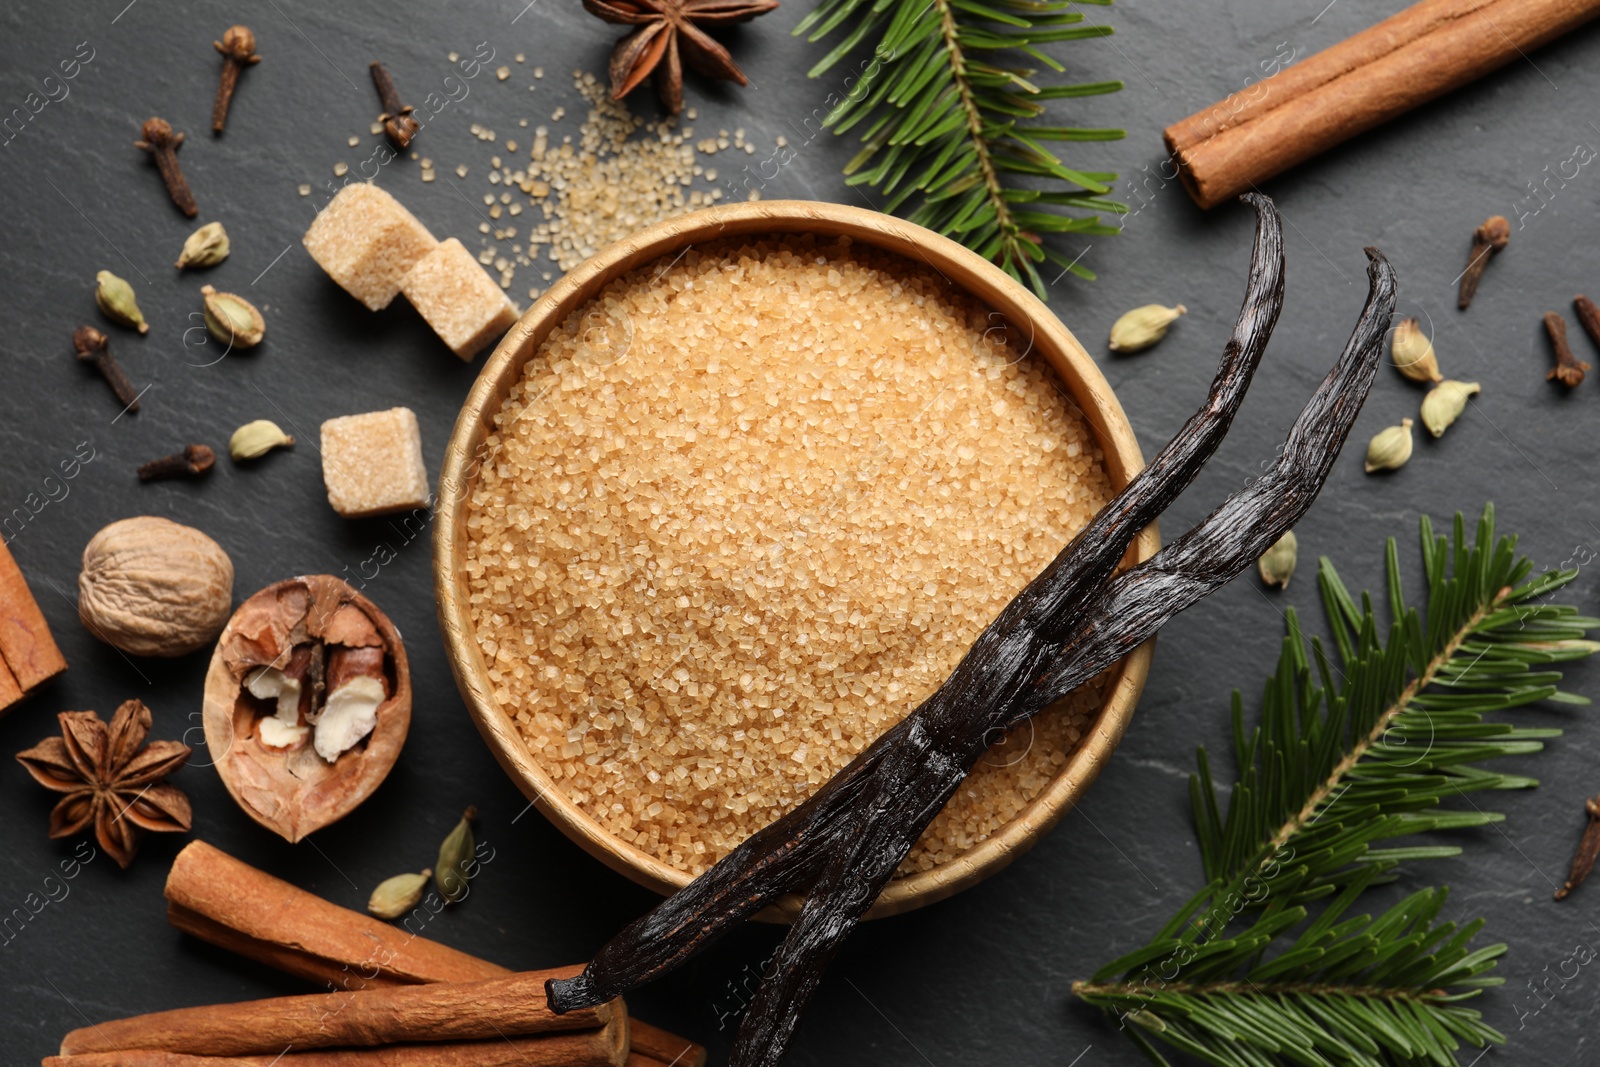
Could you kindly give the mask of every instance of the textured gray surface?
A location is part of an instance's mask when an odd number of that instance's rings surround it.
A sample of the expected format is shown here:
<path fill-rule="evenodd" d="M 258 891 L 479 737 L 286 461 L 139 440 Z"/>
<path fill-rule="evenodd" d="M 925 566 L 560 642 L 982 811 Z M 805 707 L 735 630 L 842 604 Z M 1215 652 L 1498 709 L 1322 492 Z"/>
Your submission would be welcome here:
<path fill-rule="evenodd" d="M 38 508 L 12 543 L 72 666 L 68 676 L 0 722 L 0 752 L 13 753 L 55 730 L 53 712 L 142 698 L 156 710 L 155 735 L 197 743 L 204 653 L 174 662 L 129 662 L 82 631 L 71 603 L 82 545 L 103 523 L 137 513 L 161 514 L 209 531 L 234 557 L 239 596 L 294 572 L 375 573 L 365 588 L 407 635 L 417 699 L 411 739 L 388 783 L 356 814 L 293 849 L 246 820 L 208 769 L 204 748 L 177 780 L 196 802 L 195 834 L 331 899 L 356 907 L 380 877 L 422 866 L 465 804 L 476 803 L 495 855 L 467 903 L 433 920 L 427 934 L 514 966 L 577 961 L 653 901 L 531 815 L 482 745 L 455 692 L 434 621 L 429 546 L 382 521 L 343 522 L 325 505 L 313 441 L 323 418 L 404 403 L 418 411 L 431 474 L 477 367 L 458 364 L 403 305 L 370 316 L 328 282 L 298 245 L 335 162 L 367 159 L 375 100 L 364 67 L 382 57 L 412 99 L 449 74 L 445 53 L 487 41 L 516 73 L 505 83 L 484 75 L 417 142 L 442 170 L 464 161 L 478 172 L 460 186 L 420 183 L 408 158 L 381 176 L 434 231 L 477 243 L 477 199 L 490 150 L 467 130 L 579 108 L 567 75 L 574 66 L 601 72 L 612 35 L 571 0 L 218 4 L 101 0 L 90 4 L 9 3 L 0 15 L 0 114 L 24 102 L 85 41 L 94 59 L 0 151 L 3 394 L 0 399 L 0 510 Z M 1402 312 L 1431 320 L 1448 375 L 1483 382 L 1484 393 L 1444 441 L 1421 440 L 1411 465 L 1391 478 L 1363 477 L 1358 443 L 1416 409 L 1419 392 L 1385 371 L 1323 496 L 1299 529 L 1305 575 L 1280 597 L 1241 579 L 1165 629 L 1148 689 L 1122 747 L 1083 806 L 1009 871 L 949 902 L 861 929 L 834 965 L 791 1055 L 797 1064 L 1133 1064 L 1135 1050 L 1069 995 L 1069 982 L 1146 939 L 1198 883 L 1184 787 L 1195 745 L 1223 742 L 1229 689 L 1255 693 L 1276 652 L 1286 606 L 1318 619 L 1311 560 L 1331 553 L 1353 585 L 1379 579 L 1382 537 L 1396 534 L 1412 567 L 1416 516 L 1498 504 L 1502 525 L 1542 567 L 1595 554 L 1594 381 L 1567 397 L 1548 384 L 1539 314 L 1599 285 L 1594 164 L 1528 198 L 1580 146 L 1599 145 L 1600 29 L 1588 29 L 1269 185 L 1290 225 L 1288 303 L 1266 362 L 1227 444 L 1162 525 L 1171 537 L 1253 474 L 1343 342 L 1364 297 L 1362 245 L 1380 245 L 1400 269 Z M 1126 185 L 1157 170 L 1162 126 L 1256 77 L 1274 57 L 1311 54 L 1399 8 L 1398 0 L 1134 2 L 1090 13 L 1116 24 L 1117 37 L 1058 49 L 1082 79 L 1124 78 L 1125 92 L 1085 103 L 1082 124 L 1127 126 L 1126 142 L 1085 146 L 1073 159 L 1125 174 L 1122 198 L 1142 205 L 1120 237 L 1097 239 L 1083 259 L 1103 280 L 1055 286 L 1050 305 L 1101 360 L 1146 450 L 1159 446 L 1202 396 L 1241 293 L 1251 223 L 1238 206 L 1201 215 L 1176 185 Z M 302 985 L 177 936 L 164 921 L 160 887 L 179 838 L 151 838 L 128 873 L 101 855 L 0 949 L 0 1041 L 6 1062 L 31 1062 L 88 1019 L 300 990 Z M 1586 1062 L 1600 979 L 1584 971 L 1538 1011 L 1525 983 L 1599 935 L 1600 887 L 1557 907 L 1550 902 L 1597 779 L 1592 713 L 1533 708 L 1522 718 L 1572 727 L 1547 753 L 1520 761 L 1544 786 L 1499 800 L 1505 826 L 1464 836 L 1469 855 L 1411 874 L 1455 886 L 1452 913 L 1483 916 L 1513 950 L 1483 1008 L 1512 1041 L 1489 1057 L 1519 1062 Z M 819 51 L 786 35 L 807 4 L 793 1 L 736 35 L 750 90 L 690 85 L 700 130 L 745 127 L 763 154 L 784 134 L 798 152 L 765 194 L 863 202 L 838 176 L 852 146 L 806 133 L 805 122 L 843 75 L 804 79 Z M 203 279 L 256 299 L 270 323 L 266 345 L 205 367 L 216 351 L 184 344 L 202 279 L 170 268 L 188 230 L 131 141 L 151 113 L 190 133 L 182 155 L 206 219 L 223 218 L 235 241 L 232 260 Z M 775 933 L 750 928 L 634 999 L 639 1015 L 726 1049 L 722 1020 L 746 999 Z M 71 361 L 70 330 L 96 318 L 90 288 L 100 268 L 131 278 L 153 327 L 146 339 L 115 330 L 111 343 L 145 394 L 141 412 L 119 419 L 107 389 Z M 8 758 L 0 769 L 0 912 L 23 906 L 72 845 L 45 840 L 49 799 Z M 224 460 L 206 485 L 137 485 L 133 466 L 194 439 L 222 446 L 233 426 L 271 416 L 306 443 L 244 471 Z M 206 131 L 218 63 L 209 43 L 236 20 L 255 27 L 264 61 L 245 75 L 225 138 Z M 1157 299 L 1191 308 L 1162 347 L 1126 361 L 1103 358 L 1104 331 L 1121 310 Z M 1453 287 L 1473 225 L 1497 211 L 1522 222 L 1467 316 L 1454 310 Z M 96 456 L 66 487 L 44 481 L 83 441 Z M 1586 569 L 1570 596 L 1593 612 L 1595 583 Z M 1600 689 L 1593 666 L 1572 671 L 1573 689 Z M 534 64 L 549 68 L 537 93 L 526 92 Z"/>

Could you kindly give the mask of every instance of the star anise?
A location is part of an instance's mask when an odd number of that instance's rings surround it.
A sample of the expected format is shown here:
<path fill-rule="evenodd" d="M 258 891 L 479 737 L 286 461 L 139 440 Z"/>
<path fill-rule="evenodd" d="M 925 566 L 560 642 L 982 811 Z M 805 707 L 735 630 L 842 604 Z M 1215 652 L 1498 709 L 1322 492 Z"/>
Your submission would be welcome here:
<path fill-rule="evenodd" d="M 191 828 L 191 807 L 183 791 L 161 781 L 188 761 L 191 747 L 176 741 L 157 741 L 141 748 L 152 723 L 151 711 L 139 700 L 128 700 L 119 707 L 109 727 L 94 711 L 65 711 L 58 714 L 63 737 L 48 739 L 16 756 L 38 783 L 53 791 L 66 794 L 50 813 L 50 838 L 61 838 L 83 831 L 92 821 L 98 843 L 125 869 L 133 861 L 143 831 L 180 832 Z"/>
<path fill-rule="evenodd" d="M 746 21 L 777 8 L 778 0 L 583 0 L 586 11 L 608 22 L 639 27 L 617 43 L 610 60 L 609 71 L 612 98 L 622 99 L 654 72 L 657 95 L 672 115 L 682 111 L 682 63 L 705 76 L 747 85 L 748 80 L 725 47 L 706 34 L 701 27 L 725 25 Z"/>

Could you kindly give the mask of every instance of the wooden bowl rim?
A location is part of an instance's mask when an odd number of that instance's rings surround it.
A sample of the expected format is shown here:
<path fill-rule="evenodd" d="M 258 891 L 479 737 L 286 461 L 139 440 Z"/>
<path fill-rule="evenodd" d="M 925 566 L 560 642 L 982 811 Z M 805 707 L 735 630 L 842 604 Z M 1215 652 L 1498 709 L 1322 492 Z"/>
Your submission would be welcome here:
<path fill-rule="evenodd" d="M 667 895 L 689 883 L 691 876 L 623 842 L 571 801 L 532 755 L 510 715 L 497 703 L 472 627 L 463 575 L 464 509 L 481 449 L 505 397 L 548 334 L 605 285 L 632 269 L 697 243 L 733 237 L 784 234 L 844 235 L 929 266 L 1019 329 L 1026 323 L 1035 348 L 1046 358 L 1097 437 L 1114 492 L 1143 467 L 1141 450 L 1121 406 L 1097 365 L 1067 328 L 1023 285 L 968 249 L 929 230 L 876 211 L 813 201 L 762 201 L 708 208 L 657 223 L 603 250 L 563 276 L 522 315 L 483 366 L 461 410 L 442 463 L 434 516 L 435 588 L 440 623 L 451 667 L 468 710 L 499 763 L 545 816 L 588 853 L 631 880 Z M 955 859 L 889 883 L 867 917 L 895 914 L 943 899 L 986 878 L 1026 850 L 1067 813 L 1096 777 L 1122 737 L 1147 677 L 1154 644 L 1145 643 L 1113 670 L 1099 714 L 1066 765 L 1015 818 Z M 1135 542 L 1130 556 L 1140 562 L 1159 550 L 1159 532 L 1153 523 Z M 780 922 L 793 917 L 798 901 L 789 899 L 759 917 Z"/>

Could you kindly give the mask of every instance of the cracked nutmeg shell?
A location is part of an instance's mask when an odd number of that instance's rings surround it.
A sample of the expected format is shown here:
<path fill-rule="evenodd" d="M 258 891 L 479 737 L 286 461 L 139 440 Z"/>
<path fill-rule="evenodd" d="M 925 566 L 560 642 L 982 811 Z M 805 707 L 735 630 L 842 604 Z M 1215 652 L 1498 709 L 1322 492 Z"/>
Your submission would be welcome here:
<path fill-rule="evenodd" d="M 180 657 L 209 643 L 223 627 L 231 606 L 234 571 L 230 558 L 218 543 L 200 531 L 156 516 L 139 516 L 110 523 L 92 538 L 83 552 L 78 604 L 80 620 L 93 636 L 132 656 Z"/>
<path fill-rule="evenodd" d="M 206 679 L 203 709 L 204 733 L 218 772 L 230 794 L 254 820 L 293 843 L 347 815 L 376 790 L 392 768 L 409 731 L 412 700 L 407 657 L 398 631 L 374 603 L 332 575 L 310 575 L 283 580 L 258 592 L 242 603 L 218 638 Z"/>

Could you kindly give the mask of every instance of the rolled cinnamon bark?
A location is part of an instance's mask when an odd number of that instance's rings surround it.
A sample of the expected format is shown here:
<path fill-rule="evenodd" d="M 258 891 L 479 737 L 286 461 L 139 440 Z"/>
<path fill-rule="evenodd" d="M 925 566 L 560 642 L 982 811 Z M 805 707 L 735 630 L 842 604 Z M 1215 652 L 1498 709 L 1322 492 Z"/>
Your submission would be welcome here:
<path fill-rule="evenodd" d="M 186 846 L 177 856 L 166 884 L 169 920 L 175 927 L 208 942 L 295 975 L 342 990 L 388 987 L 446 981 L 470 981 L 509 976 L 511 970 L 434 942 L 406 930 L 334 904 L 261 871 L 198 839 Z M 705 1047 L 632 1018 L 630 1067 L 704 1067 L 708 1055 Z"/>
<path fill-rule="evenodd" d="M 708 1051 L 702 1046 L 654 1026 L 631 1019 L 631 1052 L 627 1067 L 659 1067 L 662 1063 L 674 1067 L 705 1067 Z"/>
<path fill-rule="evenodd" d="M 544 983 L 549 977 L 575 975 L 580 968 L 563 968 L 556 971 L 528 972 L 484 981 L 401 986 L 278 998 L 165 1011 L 92 1025 L 70 1032 L 59 1048 L 62 1056 L 151 1048 L 194 1055 L 252 1055 L 321 1048 L 474 1040 L 621 1025 L 623 1050 L 627 1049 L 626 1012 L 617 1000 L 593 1009 L 556 1015 L 545 1002 Z"/>
<path fill-rule="evenodd" d="M 1422 0 L 1392 17 L 1167 128 L 1164 137 L 1186 189 L 1201 208 L 1211 208 L 1344 141 L 1499 68 L 1599 15 L 1600 0 Z"/>
<path fill-rule="evenodd" d="M 165 887 L 170 922 L 185 932 L 299 976 L 346 991 L 388 985 L 473 981 L 510 975 L 510 970 L 418 936 L 405 928 L 410 919 L 395 925 L 343 908 L 261 871 L 201 841 L 193 841 L 177 855 Z M 418 909 L 423 920 L 429 912 Z"/>
<path fill-rule="evenodd" d="M 625 1034 L 625 1028 L 613 1026 L 596 1030 L 547 1034 L 538 1036 L 458 1043 L 391 1045 L 371 1048 L 318 1050 L 277 1055 L 201 1056 L 157 1050 L 134 1050 L 45 1058 L 42 1067 L 619 1067 L 625 1063 L 626 1049 L 617 1039 Z"/>

